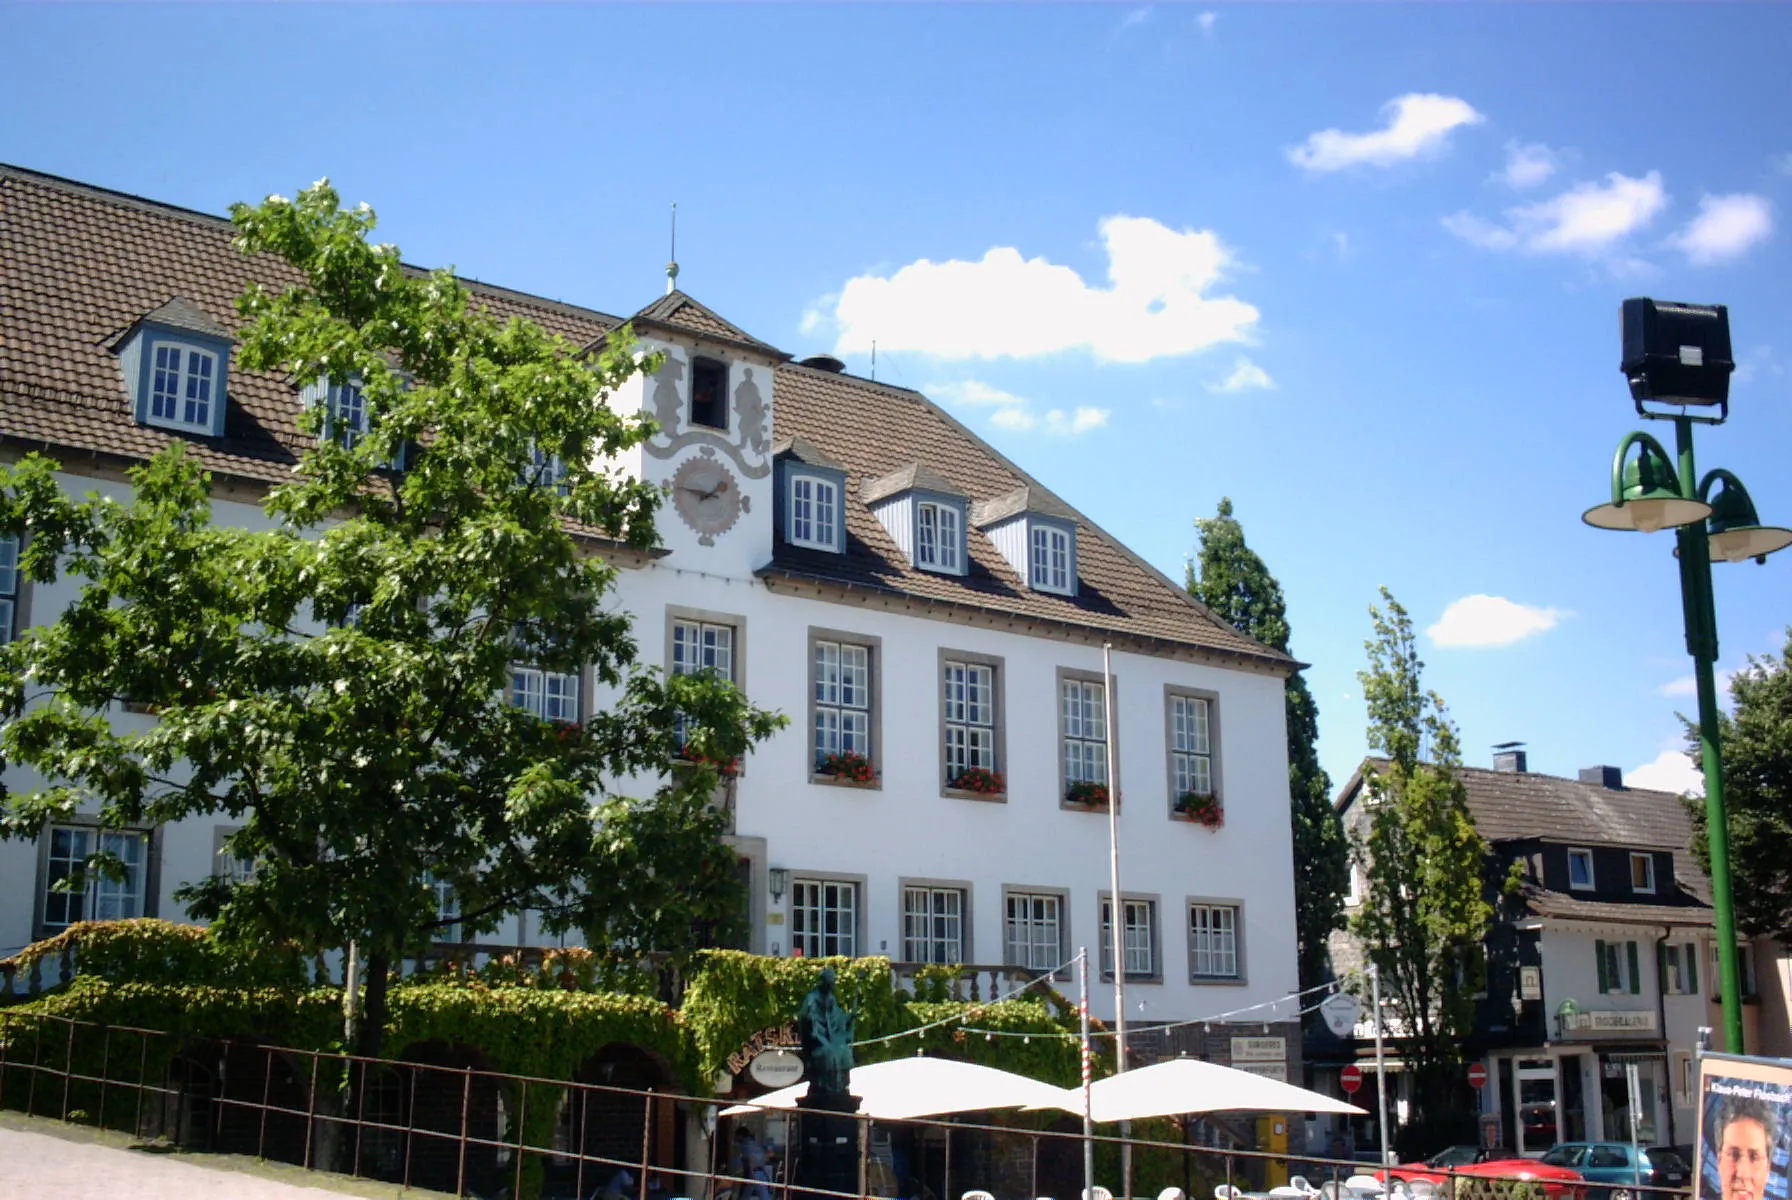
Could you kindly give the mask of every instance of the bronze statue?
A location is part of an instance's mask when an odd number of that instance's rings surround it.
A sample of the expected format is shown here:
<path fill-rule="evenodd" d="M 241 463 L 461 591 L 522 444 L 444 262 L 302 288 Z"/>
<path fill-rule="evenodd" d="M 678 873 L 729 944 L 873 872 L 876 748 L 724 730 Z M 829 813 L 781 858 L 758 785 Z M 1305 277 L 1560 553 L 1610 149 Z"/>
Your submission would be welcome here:
<path fill-rule="evenodd" d="M 816 985 L 805 996 L 800 1006 L 796 1024 L 810 1082 L 808 1097 L 810 1102 L 849 1095 L 850 1074 L 854 1064 L 853 1044 L 856 1016 L 842 1007 L 834 993 L 836 974 L 832 967 L 823 969 Z"/>

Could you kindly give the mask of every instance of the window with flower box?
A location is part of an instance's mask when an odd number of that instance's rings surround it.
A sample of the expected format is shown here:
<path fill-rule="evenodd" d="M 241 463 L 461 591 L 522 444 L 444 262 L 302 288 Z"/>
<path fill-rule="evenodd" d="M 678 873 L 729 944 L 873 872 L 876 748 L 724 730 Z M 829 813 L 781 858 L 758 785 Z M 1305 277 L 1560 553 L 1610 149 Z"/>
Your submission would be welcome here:
<path fill-rule="evenodd" d="M 1107 695 L 1101 677 L 1059 670 L 1059 699 L 1063 796 L 1066 803 L 1082 807 L 1103 807 L 1109 800 Z"/>
<path fill-rule="evenodd" d="M 1217 696 L 1212 693 L 1166 685 L 1165 696 L 1168 789 L 1173 813 L 1217 829 L 1223 822 L 1216 767 L 1218 734 Z"/>
<path fill-rule="evenodd" d="M 876 716 L 875 665 L 879 640 L 814 628 L 810 630 L 811 660 L 811 714 L 813 769 L 816 775 L 843 782 L 868 784 L 876 782 L 874 743 Z"/>
<path fill-rule="evenodd" d="M 1001 771 L 1002 747 L 1000 685 L 1001 659 L 942 650 L 942 785 L 951 792 L 997 797 L 1005 795 L 1006 787 Z"/>
<path fill-rule="evenodd" d="M 929 886 L 909 883 L 902 888 L 903 960 L 907 962 L 949 965 L 962 964 L 968 960 L 965 922 L 968 907 L 965 888 L 956 886 Z"/>

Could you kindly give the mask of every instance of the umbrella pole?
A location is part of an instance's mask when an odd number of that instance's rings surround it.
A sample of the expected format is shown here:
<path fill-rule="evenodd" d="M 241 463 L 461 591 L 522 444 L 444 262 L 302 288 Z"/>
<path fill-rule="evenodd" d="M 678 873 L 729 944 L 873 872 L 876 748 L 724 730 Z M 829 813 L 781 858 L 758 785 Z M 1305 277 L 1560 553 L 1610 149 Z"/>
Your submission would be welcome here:
<path fill-rule="evenodd" d="M 1081 1041 L 1081 1083 L 1082 1099 L 1084 1200 L 1094 1200 L 1094 1154 L 1091 1086 L 1093 1059 L 1090 1037 L 1090 1021 L 1088 999 L 1088 965 L 1086 947 L 1080 947 L 1078 953 L 1079 1009 Z"/>
<path fill-rule="evenodd" d="M 952 1140 L 951 1136 L 952 1118 L 948 1116 L 945 1120 L 945 1140 L 942 1191 L 941 1200 L 951 1200 L 952 1192 L 950 1181 L 950 1175 L 952 1163 Z"/>

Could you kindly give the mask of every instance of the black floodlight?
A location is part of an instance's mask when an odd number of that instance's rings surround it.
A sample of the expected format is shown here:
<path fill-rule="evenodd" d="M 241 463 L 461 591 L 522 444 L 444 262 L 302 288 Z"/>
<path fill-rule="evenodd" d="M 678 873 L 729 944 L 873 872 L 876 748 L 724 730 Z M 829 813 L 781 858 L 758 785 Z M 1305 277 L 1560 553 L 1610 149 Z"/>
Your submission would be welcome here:
<path fill-rule="evenodd" d="M 1723 417 L 1727 415 L 1729 384 L 1734 365 L 1726 305 L 1690 305 L 1633 297 L 1622 302 L 1623 356 L 1621 366 L 1640 412 L 1645 401 L 1673 405 L 1719 406 Z"/>

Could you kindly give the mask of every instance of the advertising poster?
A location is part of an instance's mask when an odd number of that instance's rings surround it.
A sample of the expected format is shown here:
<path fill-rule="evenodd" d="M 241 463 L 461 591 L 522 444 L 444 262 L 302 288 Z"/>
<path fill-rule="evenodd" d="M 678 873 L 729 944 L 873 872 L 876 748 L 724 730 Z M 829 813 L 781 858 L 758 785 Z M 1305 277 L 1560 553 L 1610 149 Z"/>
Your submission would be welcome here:
<path fill-rule="evenodd" d="M 1698 1200 L 1788 1200 L 1788 1158 L 1792 1149 L 1792 1061 L 1752 1059 L 1707 1054 L 1701 1061 L 1697 1146 Z"/>

